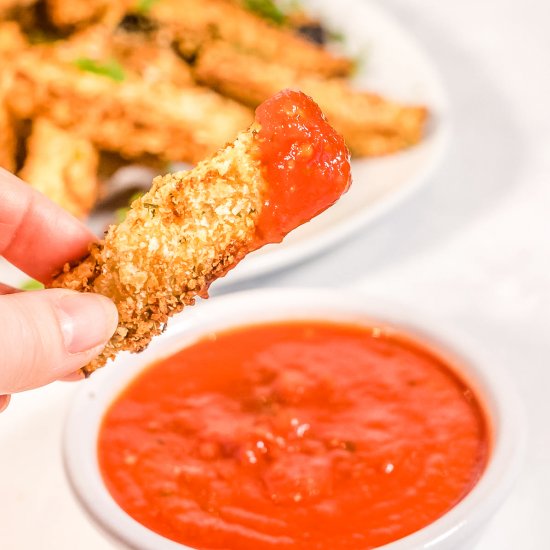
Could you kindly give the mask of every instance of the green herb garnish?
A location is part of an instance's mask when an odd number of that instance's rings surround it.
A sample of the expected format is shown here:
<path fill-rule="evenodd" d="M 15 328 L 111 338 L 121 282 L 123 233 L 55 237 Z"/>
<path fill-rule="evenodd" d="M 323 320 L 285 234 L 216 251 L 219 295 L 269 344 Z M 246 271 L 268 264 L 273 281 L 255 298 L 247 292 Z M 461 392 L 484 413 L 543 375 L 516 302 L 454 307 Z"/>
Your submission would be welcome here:
<path fill-rule="evenodd" d="M 345 41 L 345 36 L 343 32 L 332 30 L 328 30 L 327 32 L 328 34 L 329 41 L 342 43 Z"/>
<path fill-rule="evenodd" d="M 38 281 L 33 279 L 29 279 L 20 285 L 20 289 L 25 291 L 32 290 L 37 290 L 44 289 L 44 285 Z"/>
<path fill-rule="evenodd" d="M 146 14 L 150 11 L 152 7 L 158 0 L 138 0 L 134 8 L 134 10 L 138 13 L 142 14 Z"/>
<path fill-rule="evenodd" d="M 352 58 L 352 65 L 351 74 L 356 75 L 360 72 L 364 70 L 368 63 L 369 59 L 369 52 L 367 48 L 363 48 L 361 51 Z"/>
<path fill-rule="evenodd" d="M 81 70 L 108 77 L 118 82 L 125 80 L 125 74 L 121 65 L 115 59 L 110 59 L 104 62 L 100 62 L 90 58 L 83 57 L 75 60 L 74 64 Z"/>
<path fill-rule="evenodd" d="M 284 24 L 286 20 L 286 15 L 276 4 L 273 0 L 244 0 L 244 5 L 246 9 L 255 13 L 263 18 L 280 25 Z"/>

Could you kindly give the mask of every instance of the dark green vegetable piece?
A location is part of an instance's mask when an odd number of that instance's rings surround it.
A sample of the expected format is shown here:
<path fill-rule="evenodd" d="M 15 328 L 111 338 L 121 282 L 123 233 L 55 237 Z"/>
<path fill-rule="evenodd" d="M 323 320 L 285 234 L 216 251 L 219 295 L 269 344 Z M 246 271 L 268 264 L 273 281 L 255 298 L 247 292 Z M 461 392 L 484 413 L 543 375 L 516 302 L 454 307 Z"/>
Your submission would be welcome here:
<path fill-rule="evenodd" d="M 244 4 L 245 8 L 270 21 L 279 25 L 282 25 L 286 20 L 286 16 L 273 0 L 244 0 Z"/>
<path fill-rule="evenodd" d="M 152 6 L 159 0 L 138 0 L 135 5 L 134 9 L 137 13 L 144 14 L 148 13 L 151 10 Z"/>
<path fill-rule="evenodd" d="M 74 63 L 79 69 L 89 72 L 108 77 L 118 82 L 125 80 L 125 74 L 123 68 L 116 60 L 112 59 L 102 62 L 89 58 L 83 57 L 75 60 Z"/>

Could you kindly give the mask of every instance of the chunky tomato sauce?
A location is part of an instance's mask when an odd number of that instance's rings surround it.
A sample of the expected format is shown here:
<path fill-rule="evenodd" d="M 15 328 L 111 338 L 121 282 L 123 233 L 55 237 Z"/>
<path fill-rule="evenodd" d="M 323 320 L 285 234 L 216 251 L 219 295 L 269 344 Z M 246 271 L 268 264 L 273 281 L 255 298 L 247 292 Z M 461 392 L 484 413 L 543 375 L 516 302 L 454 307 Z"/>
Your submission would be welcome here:
<path fill-rule="evenodd" d="M 289 90 L 284 90 L 261 104 L 256 111 L 256 120 L 260 125 L 257 140 L 259 147 L 259 157 L 264 169 L 264 176 L 268 184 L 267 194 L 257 227 L 258 245 L 280 241 L 288 232 L 311 219 L 332 205 L 348 188 L 351 182 L 349 154 L 342 137 L 329 125 L 317 104 L 305 94 Z"/>
<path fill-rule="evenodd" d="M 419 345 L 382 329 L 304 321 L 291 323 L 252 326 L 213 335 L 148 368 L 115 400 L 104 419 L 98 442 L 100 467 L 108 489 L 120 506 L 140 523 L 169 538 L 199 549 L 371 549 L 402 537 L 434 521 L 462 499 L 481 476 L 490 449 L 484 413 L 472 392 L 440 359 Z"/>

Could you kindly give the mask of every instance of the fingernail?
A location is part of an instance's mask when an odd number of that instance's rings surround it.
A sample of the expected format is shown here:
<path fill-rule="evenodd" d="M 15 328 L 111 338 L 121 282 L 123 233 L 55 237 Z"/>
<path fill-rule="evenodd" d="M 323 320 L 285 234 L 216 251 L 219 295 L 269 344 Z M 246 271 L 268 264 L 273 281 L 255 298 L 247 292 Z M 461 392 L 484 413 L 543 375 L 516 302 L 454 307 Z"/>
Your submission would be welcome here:
<path fill-rule="evenodd" d="M 9 395 L 0 395 L 0 413 L 4 411 L 8 406 L 10 402 L 11 398 L 11 396 Z"/>
<path fill-rule="evenodd" d="M 56 304 L 58 317 L 66 348 L 69 353 L 78 353 L 87 351 L 101 344 L 105 344 L 115 330 L 117 323 L 116 309 L 113 303 L 102 295 L 90 293 L 81 293 L 62 297 Z"/>

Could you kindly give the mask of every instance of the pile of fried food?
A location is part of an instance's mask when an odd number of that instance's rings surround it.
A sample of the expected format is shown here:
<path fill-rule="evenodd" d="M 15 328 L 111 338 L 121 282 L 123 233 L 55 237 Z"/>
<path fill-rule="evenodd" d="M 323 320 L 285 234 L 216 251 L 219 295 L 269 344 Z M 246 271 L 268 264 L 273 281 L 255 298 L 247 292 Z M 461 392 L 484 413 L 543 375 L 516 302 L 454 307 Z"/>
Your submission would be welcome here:
<path fill-rule="evenodd" d="M 0 0 L 0 166 L 12 171 L 78 217 L 85 218 L 103 194 L 111 169 L 129 163 L 152 166 L 163 172 L 168 162 L 194 163 L 221 148 L 254 120 L 253 108 L 282 88 L 300 89 L 315 99 L 333 126 L 342 134 L 354 156 L 376 156 L 396 152 L 417 143 L 422 137 L 428 111 L 422 106 L 402 105 L 372 93 L 356 90 L 349 84 L 355 63 L 322 44 L 328 32 L 320 23 L 296 8 L 283 12 L 273 0 Z"/>

